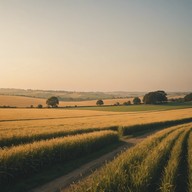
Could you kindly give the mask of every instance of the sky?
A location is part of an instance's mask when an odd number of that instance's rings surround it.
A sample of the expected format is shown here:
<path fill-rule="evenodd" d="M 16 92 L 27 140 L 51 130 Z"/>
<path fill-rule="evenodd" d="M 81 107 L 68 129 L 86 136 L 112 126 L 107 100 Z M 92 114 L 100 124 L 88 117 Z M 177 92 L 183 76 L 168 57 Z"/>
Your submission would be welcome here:
<path fill-rule="evenodd" d="M 0 88 L 47 89 L 77 91 L 149 91 L 161 89 L 167 91 L 192 91 L 192 1 L 190 0 L 72 0 L 0 0 Z"/>

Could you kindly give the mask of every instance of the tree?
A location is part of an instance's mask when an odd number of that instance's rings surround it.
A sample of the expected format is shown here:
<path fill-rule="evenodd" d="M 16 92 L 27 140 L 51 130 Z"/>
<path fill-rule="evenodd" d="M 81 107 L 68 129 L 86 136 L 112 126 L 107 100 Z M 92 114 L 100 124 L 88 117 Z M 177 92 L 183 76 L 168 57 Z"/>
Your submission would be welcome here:
<path fill-rule="evenodd" d="M 133 100 L 133 104 L 141 104 L 141 99 L 139 97 L 135 97 Z"/>
<path fill-rule="evenodd" d="M 53 96 L 54 97 L 49 97 L 51 98 L 47 99 L 46 103 L 48 106 L 48 107 L 52 106 L 50 107 L 54 108 L 58 107 L 59 103 L 59 101 L 57 97 Z"/>
<path fill-rule="evenodd" d="M 188 94 L 184 97 L 184 100 L 185 102 L 192 101 L 192 93 Z"/>
<path fill-rule="evenodd" d="M 145 95 L 143 99 L 143 102 L 146 104 L 161 104 L 167 102 L 168 98 L 167 100 L 167 94 L 163 91 L 156 91 L 154 92 L 150 92 L 146 94 Z"/>
<path fill-rule="evenodd" d="M 96 103 L 96 105 L 100 105 L 98 106 L 104 105 L 104 104 L 103 100 L 98 100 Z"/>
<path fill-rule="evenodd" d="M 38 104 L 37 108 L 43 108 L 43 105 L 42 104 Z"/>

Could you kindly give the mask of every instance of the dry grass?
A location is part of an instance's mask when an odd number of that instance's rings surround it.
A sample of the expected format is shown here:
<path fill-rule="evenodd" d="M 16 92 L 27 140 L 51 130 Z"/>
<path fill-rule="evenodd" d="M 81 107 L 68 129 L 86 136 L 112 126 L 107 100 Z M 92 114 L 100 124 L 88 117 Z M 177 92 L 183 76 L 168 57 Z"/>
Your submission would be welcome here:
<path fill-rule="evenodd" d="M 152 112 L 123 113 L 119 112 L 107 112 L 93 111 L 71 110 L 49 109 L 0 109 L 0 127 L 1 141 L 3 146 L 6 146 L 7 140 L 13 141 L 16 143 L 20 143 L 18 139 L 21 138 L 24 143 L 29 141 L 28 134 L 30 137 L 30 142 L 34 140 L 39 140 L 56 136 L 63 136 L 67 134 L 83 133 L 92 131 L 97 130 L 114 126 L 127 126 L 157 122 L 171 120 L 181 119 L 189 117 L 192 117 L 192 109 L 172 110 L 170 114 L 170 111 Z"/>
<path fill-rule="evenodd" d="M 16 96 L 12 96 L 0 95 L 0 106 L 4 106 L 5 104 L 5 106 L 24 107 L 30 107 L 31 105 L 36 106 L 39 104 L 45 105 L 46 104 L 46 100 L 45 99 L 33 98 L 28 97 Z"/>
<path fill-rule="evenodd" d="M 92 127 L 97 128 L 97 127 L 120 126 L 125 126 L 138 124 L 145 123 L 157 122 L 162 121 L 180 119 L 190 117 L 192 117 L 192 109 L 184 109 L 168 111 L 141 112 L 113 112 L 93 111 L 75 110 L 41 109 L 0 109 L 0 121 L 5 121 L 0 123 L 0 131 L 11 129 L 21 129 L 25 128 L 36 129 L 36 128 L 41 129 L 45 128 L 45 129 L 58 127 L 69 128 L 88 128 Z M 24 121 L 17 121 L 19 120 L 26 120 Z"/>

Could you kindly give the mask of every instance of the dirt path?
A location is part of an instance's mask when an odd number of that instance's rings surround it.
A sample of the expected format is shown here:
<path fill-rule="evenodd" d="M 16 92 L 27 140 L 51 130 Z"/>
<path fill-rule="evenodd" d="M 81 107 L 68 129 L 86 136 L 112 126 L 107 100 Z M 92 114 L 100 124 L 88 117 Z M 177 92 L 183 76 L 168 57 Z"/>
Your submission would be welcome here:
<path fill-rule="evenodd" d="M 135 145 L 140 142 L 144 139 L 150 135 L 154 133 L 153 131 L 153 133 L 149 133 L 139 137 L 127 139 L 123 139 L 124 144 L 113 151 L 106 154 L 88 163 L 69 173 L 50 182 L 40 187 L 31 190 L 31 192 L 56 192 L 61 190 L 64 191 L 68 186 L 74 182 L 76 182 L 81 179 L 89 175 L 95 170 L 103 165 L 107 162 L 111 161 L 112 160 L 121 152 Z"/>

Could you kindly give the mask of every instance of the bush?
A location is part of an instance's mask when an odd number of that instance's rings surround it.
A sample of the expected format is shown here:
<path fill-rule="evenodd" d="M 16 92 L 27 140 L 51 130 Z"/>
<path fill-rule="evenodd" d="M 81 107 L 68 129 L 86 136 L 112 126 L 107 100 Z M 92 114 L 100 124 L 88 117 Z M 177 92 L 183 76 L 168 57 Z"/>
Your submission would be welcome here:
<path fill-rule="evenodd" d="M 40 104 L 36 107 L 39 108 L 43 108 L 43 106 L 44 105 Z"/>
<path fill-rule="evenodd" d="M 123 105 L 131 105 L 131 101 L 126 101 L 128 102 L 124 102 Z"/>

